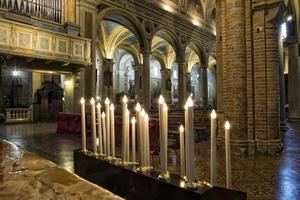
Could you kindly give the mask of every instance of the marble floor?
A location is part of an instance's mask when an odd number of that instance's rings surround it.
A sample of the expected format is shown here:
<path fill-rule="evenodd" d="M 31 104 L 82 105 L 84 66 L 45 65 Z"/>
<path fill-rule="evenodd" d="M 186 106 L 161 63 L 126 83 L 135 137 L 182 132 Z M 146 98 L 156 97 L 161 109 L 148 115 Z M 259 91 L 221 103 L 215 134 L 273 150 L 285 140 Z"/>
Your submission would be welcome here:
<path fill-rule="evenodd" d="M 277 199 L 288 200 L 295 200 L 300 199 L 300 123 L 291 123 L 287 132 L 282 133 L 284 146 L 284 150 L 281 154 L 275 155 L 255 155 L 243 157 L 232 155 L 233 190 L 235 189 L 247 192 L 248 199 L 267 200 Z M 0 139 L 5 139 L 49 160 L 70 171 L 73 171 L 73 150 L 79 148 L 81 141 L 80 137 L 71 135 L 60 135 L 55 133 L 56 128 L 56 124 L 22 124 L 18 125 L 0 125 Z M 209 141 L 204 141 L 196 144 L 196 155 L 197 179 L 202 180 L 209 181 L 210 173 L 210 164 Z M 217 185 L 225 187 L 225 159 L 223 149 L 220 145 L 218 148 L 218 174 Z M 180 151 L 169 148 L 169 170 L 174 173 L 179 173 L 180 169 L 178 156 Z M 151 160 L 152 166 L 159 167 L 159 159 L 157 155 L 153 155 Z"/>
<path fill-rule="evenodd" d="M 19 200 L 23 199 L 38 200 L 49 200 L 58 199 L 71 200 L 89 199 L 121 200 L 121 198 L 104 189 L 85 180 L 73 174 L 45 159 L 28 152 L 13 144 L 0 139 L 0 200 Z"/>

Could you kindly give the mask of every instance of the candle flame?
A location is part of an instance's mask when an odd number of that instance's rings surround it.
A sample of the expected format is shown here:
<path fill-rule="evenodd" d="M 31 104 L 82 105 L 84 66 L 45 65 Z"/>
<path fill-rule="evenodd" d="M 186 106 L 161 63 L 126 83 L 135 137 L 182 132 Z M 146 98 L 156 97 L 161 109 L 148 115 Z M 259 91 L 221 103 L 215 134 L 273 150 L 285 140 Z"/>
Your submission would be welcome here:
<path fill-rule="evenodd" d="M 85 99 L 82 97 L 80 101 L 81 104 L 85 104 Z"/>
<path fill-rule="evenodd" d="M 139 112 L 141 111 L 141 106 L 138 102 L 136 105 L 136 111 Z"/>
<path fill-rule="evenodd" d="M 212 110 L 211 114 L 211 118 L 214 119 L 218 118 L 217 117 L 217 114 L 215 110 Z"/>
<path fill-rule="evenodd" d="M 136 122 L 136 121 L 135 117 L 132 117 L 131 122 L 133 124 L 137 123 Z"/>
<path fill-rule="evenodd" d="M 185 108 L 187 109 L 189 107 L 193 107 L 194 103 L 193 104 L 192 96 L 189 96 L 188 100 L 186 101 Z"/>
<path fill-rule="evenodd" d="M 96 103 L 95 102 L 94 98 L 91 98 L 90 102 L 92 105 Z"/>
<path fill-rule="evenodd" d="M 115 109 L 114 104 L 111 104 L 110 109 L 113 110 Z"/>
<path fill-rule="evenodd" d="M 159 100 L 159 104 L 164 104 L 165 101 L 162 95 L 160 95 Z"/>
<path fill-rule="evenodd" d="M 105 112 L 102 112 L 102 116 L 101 114 L 102 118 L 105 118 L 106 114 L 105 116 Z"/>
<path fill-rule="evenodd" d="M 229 121 L 226 121 L 225 125 L 225 129 L 228 130 L 230 129 L 230 125 Z"/>
<path fill-rule="evenodd" d="M 101 108 L 101 104 L 99 102 L 97 105 L 98 110 L 99 109 Z"/>
<path fill-rule="evenodd" d="M 127 103 L 128 101 L 128 99 L 126 95 L 124 95 L 123 99 L 123 103 Z"/>
<path fill-rule="evenodd" d="M 109 104 L 110 102 L 109 98 L 107 97 L 106 96 L 105 103 L 105 104 Z"/>
<path fill-rule="evenodd" d="M 184 128 L 183 125 L 180 125 L 179 129 L 180 133 L 183 133 L 184 132 Z"/>
<path fill-rule="evenodd" d="M 100 100 L 100 96 L 97 96 L 96 99 L 97 100 L 99 101 Z"/>

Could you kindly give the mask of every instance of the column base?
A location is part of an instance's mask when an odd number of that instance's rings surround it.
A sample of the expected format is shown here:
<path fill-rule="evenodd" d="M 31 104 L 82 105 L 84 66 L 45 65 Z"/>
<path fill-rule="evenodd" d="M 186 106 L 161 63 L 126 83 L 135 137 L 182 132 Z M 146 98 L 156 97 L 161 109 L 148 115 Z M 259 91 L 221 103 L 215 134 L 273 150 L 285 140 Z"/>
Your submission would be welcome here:
<path fill-rule="evenodd" d="M 289 129 L 286 125 L 286 121 L 281 121 L 280 124 L 280 131 L 284 131 L 283 132 L 288 130 Z"/>
<path fill-rule="evenodd" d="M 283 149 L 283 145 L 281 139 L 276 139 L 274 140 L 256 140 L 256 151 L 260 153 L 271 154 L 281 153 Z"/>
<path fill-rule="evenodd" d="M 67 34 L 73 36 L 77 36 L 78 38 L 80 30 L 80 26 L 76 24 L 68 22 L 64 24 L 64 28 L 65 28 Z"/>
<path fill-rule="evenodd" d="M 274 154 L 282 152 L 283 148 L 282 142 L 281 139 L 278 139 L 274 140 L 232 140 L 231 143 L 231 149 L 233 154 L 243 156 L 248 155 L 252 155 L 256 153 L 261 153 L 273 155 Z M 224 138 L 223 141 L 224 143 Z"/>

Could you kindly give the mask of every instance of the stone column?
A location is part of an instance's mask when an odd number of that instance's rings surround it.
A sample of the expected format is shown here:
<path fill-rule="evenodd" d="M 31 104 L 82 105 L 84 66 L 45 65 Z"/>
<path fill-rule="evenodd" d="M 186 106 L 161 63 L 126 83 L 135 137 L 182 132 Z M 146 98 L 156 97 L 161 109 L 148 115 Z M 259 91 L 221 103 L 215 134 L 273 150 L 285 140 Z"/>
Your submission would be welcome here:
<path fill-rule="evenodd" d="M 279 57 L 279 76 L 280 94 L 280 127 L 284 128 L 283 129 L 283 131 L 286 127 L 285 122 L 286 124 L 285 103 L 285 87 L 284 70 L 284 63 L 283 46 L 283 38 L 279 36 L 278 39 L 279 37 L 278 45 L 279 43 L 279 49 L 278 47 L 279 54 L 278 59 Z M 280 31 L 281 32 L 282 32 L 281 28 Z"/>
<path fill-rule="evenodd" d="M 161 92 L 164 97 L 166 102 L 170 103 L 171 101 L 171 70 L 169 69 L 162 69 L 161 72 L 162 77 L 161 88 Z"/>
<path fill-rule="evenodd" d="M 71 75 L 66 75 L 64 84 L 64 88 L 65 98 L 64 96 L 65 103 L 64 112 L 74 112 L 74 97 L 75 79 L 76 79 L 74 75 L 73 74 Z"/>
<path fill-rule="evenodd" d="M 134 66 L 135 76 L 135 85 L 134 90 L 135 88 L 135 94 L 137 98 L 137 102 L 138 100 L 140 103 L 141 99 L 141 91 L 140 93 L 141 89 L 141 68 L 140 64 L 138 64 Z"/>
<path fill-rule="evenodd" d="M 201 71 L 202 73 L 202 84 L 203 88 L 202 89 L 203 105 L 204 108 L 208 108 L 208 76 L 207 72 L 208 68 L 205 66 L 204 66 Z"/>
<path fill-rule="evenodd" d="M 64 18 L 65 22 L 65 26 L 64 24 L 67 34 L 74 36 L 78 36 L 79 35 L 80 27 L 77 23 L 76 25 L 76 0 L 66 0 L 64 4 L 65 12 L 65 16 Z"/>
<path fill-rule="evenodd" d="M 186 61 L 180 60 L 177 61 L 178 65 L 178 103 L 179 109 L 184 109 L 184 105 L 186 100 L 187 94 L 187 90 L 186 71 Z"/>
<path fill-rule="evenodd" d="M 144 110 L 145 108 L 148 112 L 151 108 L 151 103 L 150 78 L 150 52 L 144 52 L 142 53 L 143 57 L 143 61 L 142 78 L 142 86 L 143 104 Z"/>
<path fill-rule="evenodd" d="M 299 53 L 299 47 L 298 41 L 294 41 L 296 42 L 289 44 L 288 49 L 289 62 L 288 75 L 288 95 L 289 113 L 289 117 L 288 115 L 289 120 L 300 120 L 300 92 L 299 88 L 300 82 L 300 74 Z"/>
<path fill-rule="evenodd" d="M 103 83 L 103 87 L 102 100 L 103 100 L 107 97 L 112 100 L 114 100 L 113 87 L 113 67 L 114 63 L 112 59 L 108 59 L 104 58 L 102 64 L 102 70 L 103 76 L 102 74 L 103 80 L 102 78 Z"/>

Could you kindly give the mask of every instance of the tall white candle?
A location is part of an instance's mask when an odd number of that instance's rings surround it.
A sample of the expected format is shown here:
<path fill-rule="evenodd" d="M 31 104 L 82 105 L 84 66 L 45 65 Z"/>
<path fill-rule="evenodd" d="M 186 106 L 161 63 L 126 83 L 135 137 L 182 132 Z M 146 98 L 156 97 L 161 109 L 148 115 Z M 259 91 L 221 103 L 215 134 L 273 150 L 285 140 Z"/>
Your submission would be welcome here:
<path fill-rule="evenodd" d="M 111 155 L 114 159 L 115 157 L 115 120 L 114 113 L 115 109 L 113 104 L 112 103 L 110 107 L 111 115 L 110 113 L 111 121 L 110 119 L 111 123 Z"/>
<path fill-rule="evenodd" d="M 98 144 L 99 154 L 102 155 L 103 153 L 103 147 L 102 132 L 101 117 L 101 105 L 99 102 L 97 105 L 97 112 L 98 128 L 98 136 L 99 146 Z"/>
<path fill-rule="evenodd" d="M 216 121 L 217 115 L 214 109 L 211 114 L 211 185 L 216 185 L 216 177 L 217 173 L 216 168 L 217 170 L 216 163 L 216 134 L 217 126 Z"/>
<path fill-rule="evenodd" d="M 107 155 L 107 141 L 106 126 L 106 117 L 105 112 L 102 112 L 102 117 L 101 115 L 102 119 L 102 123 L 103 143 L 104 154 Z"/>
<path fill-rule="evenodd" d="M 180 158 L 181 172 L 181 176 L 183 179 L 186 175 L 185 153 L 185 149 L 184 134 L 184 128 L 182 124 L 179 129 L 180 135 Z"/>
<path fill-rule="evenodd" d="M 150 165 L 150 151 L 149 134 L 149 117 L 147 113 L 146 112 L 144 119 L 144 131 L 145 135 L 144 133 L 145 138 L 144 136 L 145 146 L 144 144 L 145 148 L 144 152 L 145 154 L 145 163 L 146 167 L 149 167 Z"/>
<path fill-rule="evenodd" d="M 225 143 L 226 159 L 226 186 L 229 190 L 231 187 L 231 152 L 230 135 L 230 123 L 227 121 L 226 120 L 225 127 Z"/>
<path fill-rule="evenodd" d="M 134 164 L 136 161 L 136 118 L 134 117 L 132 117 L 131 122 L 131 135 L 132 141 L 131 139 L 132 144 L 131 146 L 132 150 L 132 154 L 131 158 L 132 158 L 131 160 Z"/>
<path fill-rule="evenodd" d="M 92 130 L 92 139 L 93 147 L 92 145 L 93 151 L 94 152 L 92 153 L 97 154 L 97 147 L 96 143 L 97 139 L 96 134 L 96 122 L 95 107 L 95 101 L 93 97 L 90 101 L 91 105 L 91 114 Z"/>
<path fill-rule="evenodd" d="M 106 120 L 106 150 L 107 156 L 111 156 L 111 146 L 110 142 L 111 138 L 110 125 L 110 101 L 107 97 L 105 100 L 105 104 Z"/>
<path fill-rule="evenodd" d="M 162 176 L 162 178 L 167 171 L 167 152 L 165 136 L 166 134 L 165 125 L 166 121 L 164 112 L 165 102 L 165 101 L 162 95 L 160 95 L 159 100 L 159 119 L 160 137 L 160 156 L 161 172 L 160 176 Z"/>
<path fill-rule="evenodd" d="M 137 133 L 138 143 L 138 147 L 139 161 L 141 166 L 142 162 L 142 156 L 143 158 L 142 149 L 143 148 L 142 141 L 143 141 L 142 138 L 142 127 L 143 121 L 141 119 L 141 109 L 142 109 L 140 104 L 138 103 L 137 102 L 136 108 L 137 124 Z"/>
<path fill-rule="evenodd" d="M 126 118 L 127 108 L 127 104 L 128 100 L 126 96 L 124 96 L 122 100 L 122 139 L 121 143 L 123 144 L 121 144 L 122 150 L 122 160 L 126 162 L 127 161 L 126 158 Z"/>
<path fill-rule="evenodd" d="M 127 108 L 126 114 L 126 118 L 125 116 L 126 121 L 125 132 L 125 139 L 126 155 L 126 161 L 129 162 L 130 160 L 130 134 L 129 135 L 130 131 L 129 132 L 130 124 L 130 113 L 128 109 Z"/>
<path fill-rule="evenodd" d="M 81 105 L 81 125 L 82 141 L 82 149 L 85 153 L 86 149 L 87 151 L 86 146 L 86 125 L 85 110 L 85 99 L 83 98 L 82 97 L 80 101 Z"/>
<path fill-rule="evenodd" d="M 145 121 L 144 119 L 146 114 L 144 109 L 142 109 L 140 115 L 141 129 L 142 127 L 141 132 L 141 151 L 142 155 L 141 164 L 142 167 L 145 167 L 146 163 L 145 152 Z"/>
<path fill-rule="evenodd" d="M 194 104 L 192 99 L 191 96 L 190 96 L 187 101 L 185 107 L 185 126 L 186 130 L 185 134 L 186 148 L 186 168 L 187 180 L 190 182 L 194 182 L 195 180 L 195 171 L 194 152 L 194 115 L 193 106 Z"/>

